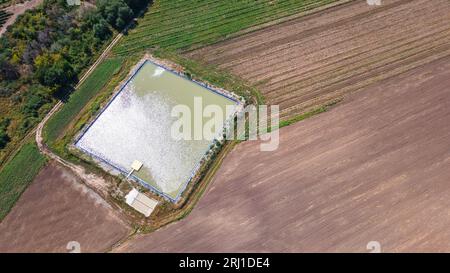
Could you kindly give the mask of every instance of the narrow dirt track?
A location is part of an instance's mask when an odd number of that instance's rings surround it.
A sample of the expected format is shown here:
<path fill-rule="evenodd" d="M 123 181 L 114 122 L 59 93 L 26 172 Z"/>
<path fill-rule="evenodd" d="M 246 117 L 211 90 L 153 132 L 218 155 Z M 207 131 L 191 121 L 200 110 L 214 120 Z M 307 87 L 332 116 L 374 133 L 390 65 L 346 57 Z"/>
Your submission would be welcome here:
<path fill-rule="evenodd" d="M 188 56 L 229 71 L 249 81 L 257 86 L 270 104 L 279 104 L 285 119 L 304 112 L 353 92 L 360 90 L 373 83 L 402 73 L 450 54 L 450 3 L 446 0 L 383 0 L 381 6 L 369 6 L 365 1 L 357 0 L 310 15 L 265 28 L 254 32 L 188 53 Z"/>
<path fill-rule="evenodd" d="M 35 139 L 39 149 L 43 154 L 47 156 L 66 167 L 70 169 L 82 179 L 90 188 L 99 194 L 104 198 L 107 198 L 108 194 L 108 184 L 103 178 L 91 173 L 86 172 L 86 170 L 82 167 L 65 160 L 50 150 L 45 143 L 42 135 L 44 126 L 49 119 L 56 113 L 57 113 L 64 104 L 60 100 L 44 118 L 38 125 L 35 131 Z M 123 37 L 123 33 L 119 33 L 107 47 L 96 61 L 86 72 L 80 79 L 78 83 L 74 89 L 78 89 L 94 70 L 108 55 L 113 46 Z"/>
<path fill-rule="evenodd" d="M 66 248 L 69 241 L 76 241 L 80 243 L 82 252 L 99 252 L 109 250 L 114 244 L 128 236 L 131 231 L 130 227 L 114 213 L 113 208 L 99 196 L 83 185 L 81 181 L 67 169 L 51 164 L 44 168 L 24 193 L 7 217 L 0 224 L 0 252 L 69 252 Z"/>
<path fill-rule="evenodd" d="M 108 251 L 114 244 L 128 236 L 130 232 L 130 228 L 120 211 L 108 204 L 107 200 L 109 184 L 102 178 L 88 172 L 82 167 L 67 161 L 51 151 L 46 145 L 42 136 L 42 131 L 46 122 L 64 105 L 60 100 L 51 110 L 38 125 L 27 135 L 26 140 L 35 133 L 35 139 L 41 153 L 54 160 L 51 164 L 45 167 L 22 196 L 11 212 L 0 225 L 0 252 L 67 252 L 66 246 L 69 241 L 74 240 L 81 243 L 83 252 L 95 252 Z M 74 89 L 78 89 L 100 63 L 106 58 L 115 44 L 123 37 L 123 33 L 119 33 L 105 49 L 96 61 L 82 76 Z M 67 168 L 58 167 L 56 163 L 61 164 Z M 31 1 L 37 5 L 39 1 Z M 130 23 L 124 31 L 128 29 Z"/>
<path fill-rule="evenodd" d="M 96 175 L 92 173 L 89 173 L 82 167 L 65 160 L 54 153 L 45 145 L 42 135 L 42 131 L 44 126 L 50 117 L 56 113 L 64 103 L 58 102 L 55 106 L 46 116 L 43 120 L 38 126 L 36 130 L 36 142 L 41 153 L 45 155 L 71 170 L 76 174 L 93 190 L 99 194 L 104 198 L 107 198 L 108 194 L 108 184 L 103 178 Z"/>
<path fill-rule="evenodd" d="M 151 234 L 138 236 L 116 249 L 117 252 L 283 252 L 368 252 L 366 246 L 369 241 L 379 241 L 383 252 L 450 252 L 450 170 L 450 58 L 445 58 L 372 86 L 354 95 L 345 102 L 330 111 L 282 129 L 279 149 L 274 152 L 260 152 L 258 142 L 245 142 L 239 145 L 228 155 L 202 200 L 188 217 Z"/>
<path fill-rule="evenodd" d="M 29 0 L 28 2 L 13 5 L 6 8 L 4 10 L 12 14 L 12 15 L 5 23 L 0 29 L 0 36 L 2 36 L 6 31 L 8 26 L 12 25 L 16 20 L 18 16 L 22 14 L 28 10 L 36 7 L 44 1 L 42 0 Z"/>

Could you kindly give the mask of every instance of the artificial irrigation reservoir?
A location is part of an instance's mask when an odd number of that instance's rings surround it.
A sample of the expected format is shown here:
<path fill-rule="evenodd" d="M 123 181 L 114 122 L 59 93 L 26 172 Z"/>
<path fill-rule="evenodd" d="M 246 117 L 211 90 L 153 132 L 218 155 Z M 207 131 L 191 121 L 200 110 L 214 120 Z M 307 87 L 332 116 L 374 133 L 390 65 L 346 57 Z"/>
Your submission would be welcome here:
<path fill-rule="evenodd" d="M 142 167 L 129 176 L 144 186 L 174 202 L 178 201 L 182 193 L 199 168 L 203 159 L 214 144 L 210 139 L 175 139 L 171 133 L 171 127 L 179 118 L 171 115 L 172 109 L 178 105 L 186 106 L 194 112 L 195 99 L 201 98 L 202 108 L 212 105 L 218 106 L 226 113 L 226 108 L 233 107 L 234 111 L 226 116 L 221 127 L 214 127 L 217 136 L 222 134 L 226 121 L 232 119 L 242 103 L 236 96 L 226 91 L 212 88 L 205 84 L 190 80 L 181 73 L 175 71 L 153 60 L 146 59 L 140 63 L 135 71 L 92 122 L 87 126 L 75 140 L 75 147 L 92 157 L 95 161 L 104 163 L 123 174 L 130 174 L 130 166 L 137 161 L 142 162 Z M 210 119 L 202 117 L 205 122 Z"/>

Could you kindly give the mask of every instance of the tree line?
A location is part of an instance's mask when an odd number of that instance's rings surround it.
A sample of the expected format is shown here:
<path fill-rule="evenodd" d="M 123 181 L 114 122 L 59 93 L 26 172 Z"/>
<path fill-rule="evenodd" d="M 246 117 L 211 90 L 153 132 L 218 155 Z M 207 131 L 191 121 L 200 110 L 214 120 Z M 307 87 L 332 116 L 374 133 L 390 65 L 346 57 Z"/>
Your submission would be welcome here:
<path fill-rule="evenodd" d="M 98 0 L 94 2 L 83 1 L 79 6 L 68 5 L 67 0 L 44 0 L 42 5 L 19 16 L 17 20 L 0 39 L 0 108 L 9 105 L 7 113 L 0 117 L 0 151 L 12 138 L 19 138 L 38 122 L 41 108 L 53 102 L 55 97 L 62 97 L 70 92 L 73 86 L 77 81 L 77 76 L 90 64 L 106 42 L 110 39 L 114 32 L 122 30 L 144 5 L 147 5 L 146 1 L 132 0 Z"/>

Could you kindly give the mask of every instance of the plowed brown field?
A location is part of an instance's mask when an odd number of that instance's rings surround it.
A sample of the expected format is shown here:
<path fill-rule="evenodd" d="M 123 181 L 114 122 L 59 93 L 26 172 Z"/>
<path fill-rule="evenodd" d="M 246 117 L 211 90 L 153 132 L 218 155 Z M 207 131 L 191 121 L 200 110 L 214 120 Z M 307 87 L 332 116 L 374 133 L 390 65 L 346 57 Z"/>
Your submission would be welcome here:
<path fill-rule="evenodd" d="M 346 94 L 363 88 L 374 82 L 388 78 L 450 54 L 450 2 L 446 0 L 383 0 L 381 6 L 370 6 L 363 0 L 348 3 L 307 16 L 282 23 L 188 53 L 189 56 L 231 71 L 259 87 L 269 104 L 279 104 L 284 118 L 304 112 L 318 105 L 327 103 Z"/>
<path fill-rule="evenodd" d="M 281 129 L 279 149 L 273 152 L 261 152 L 258 141 L 249 141 L 239 144 L 226 158 L 207 191 L 191 214 L 183 220 L 150 234 L 136 237 L 115 251 L 220 252 L 248 251 L 263 252 L 368 252 L 366 246 L 371 241 L 379 241 L 382 252 L 450 252 L 450 58 L 445 58 L 367 88 L 363 91 L 351 95 L 347 100 L 330 111 Z"/>
<path fill-rule="evenodd" d="M 131 231 L 130 227 L 119 218 L 113 208 L 100 197 L 85 186 L 67 169 L 51 164 L 44 168 L 22 195 L 12 210 L 0 224 L 0 252 L 69 252 L 66 248 L 69 242 L 76 241 L 80 243 L 82 252 L 98 252 L 107 250 L 120 240 L 125 238 Z"/>

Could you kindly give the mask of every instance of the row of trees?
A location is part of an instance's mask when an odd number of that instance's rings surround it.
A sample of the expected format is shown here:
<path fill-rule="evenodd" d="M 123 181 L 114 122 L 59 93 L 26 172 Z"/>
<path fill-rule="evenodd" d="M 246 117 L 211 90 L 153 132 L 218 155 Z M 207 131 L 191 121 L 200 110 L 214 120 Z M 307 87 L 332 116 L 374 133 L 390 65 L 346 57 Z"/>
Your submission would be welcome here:
<path fill-rule="evenodd" d="M 9 141 L 10 138 L 9 137 L 7 133 L 7 128 L 10 122 L 10 120 L 8 119 L 4 119 L 0 120 L 0 149 L 4 148 Z"/>
<path fill-rule="evenodd" d="M 8 136 L 8 124 L 20 124 L 18 132 L 25 133 L 37 120 L 41 107 L 53 101 L 53 97 L 68 93 L 77 80 L 77 75 L 91 63 L 93 58 L 101 49 L 104 44 L 112 35 L 115 30 L 122 30 L 146 1 L 132 0 L 97 0 L 95 4 L 82 2 L 81 6 L 69 6 L 66 0 L 44 0 L 43 4 L 37 8 L 23 13 L 0 39 L 0 100 L 8 99 L 12 102 L 9 117 L 0 117 L 0 120 L 10 120 L 0 131 L 0 149 L 4 148 L 7 142 L 11 139 L 19 136 Z M 12 122 L 11 119 L 20 119 Z"/>

